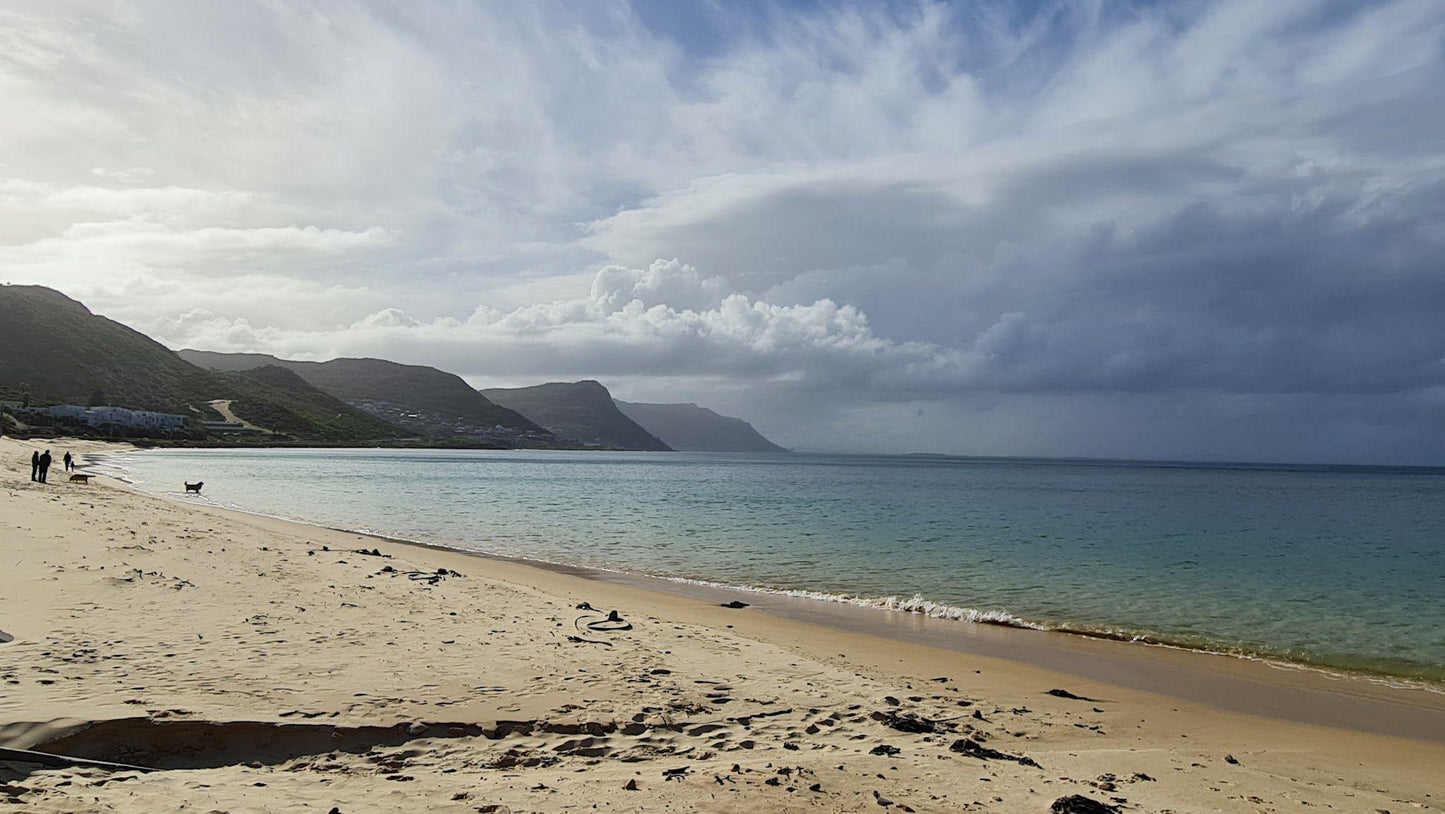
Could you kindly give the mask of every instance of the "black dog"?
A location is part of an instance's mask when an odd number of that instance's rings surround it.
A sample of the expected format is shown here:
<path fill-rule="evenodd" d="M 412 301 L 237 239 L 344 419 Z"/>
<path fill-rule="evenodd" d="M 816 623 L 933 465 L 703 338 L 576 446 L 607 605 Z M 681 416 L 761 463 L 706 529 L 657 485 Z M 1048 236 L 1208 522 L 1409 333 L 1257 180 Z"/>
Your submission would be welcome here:
<path fill-rule="evenodd" d="M 184 483 L 186 493 L 194 492 L 198 494 L 200 493 L 204 482 L 197 482 L 193 484 L 188 482 Z"/>

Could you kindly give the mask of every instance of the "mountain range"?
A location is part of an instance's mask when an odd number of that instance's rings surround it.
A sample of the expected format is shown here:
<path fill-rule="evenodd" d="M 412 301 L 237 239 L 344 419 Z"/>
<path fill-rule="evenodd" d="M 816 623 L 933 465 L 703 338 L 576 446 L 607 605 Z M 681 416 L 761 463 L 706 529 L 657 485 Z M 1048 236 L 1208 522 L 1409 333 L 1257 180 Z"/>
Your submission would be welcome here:
<path fill-rule="evenodd" d="M 54 290 L 37 286 L 0 285 L 0 402 L 103 404 L 184 415 L 202 422 L 225 418 L 211 403 L 222 402 L 236 418 L 269 431 L 266 442 L 329 443 L 406 441 L 434 444 L 468 443 L 501 446 L 581 447 L 657 451 L 783 451 L 743 420 L 724 416 L 694 404 L 651 404 L 616 401 L 602 383 L 590 380 L 478 391 L 454 374 L 431 367 L 374 359 L 341 358 L 323 362 L 287 360 L 266 354 L 171 350 L 137 331 L 89 311 L 84 305 Z M 208 429 L 197 423 L 187 433 L 194 441 L 206 437 Z"/>
<path fill-rule="evenodd" d="M 199 368 L 138 331 L 90 312 L 85 306 L 52 289 L 36 286 L 0 285 L 0 385 L 13 399 L 48 403 L 104 404 L 184 415 L 201 421 L 221 419 L 209 402 L 228 400 L 235 415 L 298 441 L 329 442 L 396 438 L 406 434 L 396 427 L 282 373 L 226 374 Z"/>
<path fill-rule="evenodd" d="M 622 413 L 657 437 L 675 451 L 710 451 L 771 453 L 789 451 L 764 437 L 746 420 L 721 415 L 710 409 L 691 403 L 667 404 L 630 402 L 615 400 L 615 404 Z"/>
<path fill-rule="evenodd" d="M 573 439 L 589 446 L 648 451 L 671 451 L 669 446 L 619 410 L 610 393 L 601 383 L 590 379 L 573 383 L 548 383 L 529 387 L 484 389 L 481 393 L 496 403 L 504 405 L 532 418 L 559 436 Z"/>
<path fill-rule="evenodd" d="M 531 433 L 541 439 L 552 434 L 519 413 L 494 403 L 459 377 L 432 367 L 400 364 L 386 360 L 343 358 L 322 362 L 284 360 L 266 354 L 209 352 L 185 349 L 177 354 L 191 364 L 219 371 L 243 371 L 270 365 L 286 368 L 316 388 L 419 435 L 437 438 L 469 436 L 514 436 Z"/>

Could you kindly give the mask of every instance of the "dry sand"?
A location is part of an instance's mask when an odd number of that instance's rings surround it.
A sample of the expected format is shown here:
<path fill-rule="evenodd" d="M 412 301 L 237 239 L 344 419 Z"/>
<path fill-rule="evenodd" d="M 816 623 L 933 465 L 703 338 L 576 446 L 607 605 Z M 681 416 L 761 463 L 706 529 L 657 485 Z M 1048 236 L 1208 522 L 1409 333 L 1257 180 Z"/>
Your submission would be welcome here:
<path fill-rule="evenodd" d="M 1055 799 L 1077 794 L 1130 811 L 1445 811 L 1445 734 L 1431 731 L 1442 705 L 1421 701 L 1424 737 L 1406 738 L 1251 715 L 1117 681 L 1089 680 L 1029 663 L 825 626 L 520 564 L 366 538 L 144 495 L 112 482 L 31 484 L 22 467 L 31 446 L 0 439 L 0 627 L 15 639 L 0 645 L 0 745 L 157 767 L 150 773 L 0 763 L 0 801 L 45 811 L 340 811 L 956 811 L 1047 812 Z M 632 629 L 598 632 L 586 627 L 614 608 Z M 1114 673 L 1127 678 L 1132 662 L 1121 655 Z M 1374 703 L 1414 703 L 1368 691 Z M 51 449 L 99 449 L 98 445 L 50 443 Z M 1086 699 L 1048 695 L 1058 687 Z"/>

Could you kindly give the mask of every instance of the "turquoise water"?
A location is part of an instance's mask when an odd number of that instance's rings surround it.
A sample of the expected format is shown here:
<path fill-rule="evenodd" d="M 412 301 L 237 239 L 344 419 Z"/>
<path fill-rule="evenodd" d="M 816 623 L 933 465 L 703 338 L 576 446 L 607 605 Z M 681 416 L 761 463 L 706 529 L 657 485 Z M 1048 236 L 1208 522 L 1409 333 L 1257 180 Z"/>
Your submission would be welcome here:
<path fill-rule="evenodd" d="M 175 450 L 129 454 L 111 459 L 142 490 L 177 493 L 183 480 L 204 480 L 210 501 L 256 512 L 491 553 L 774 590 L 796 591 L 941 615 L 1089 632 L 1445 683 L 1445 470 L 1127 463 L 909 457 L 523 451 L 301 450 Z"/>

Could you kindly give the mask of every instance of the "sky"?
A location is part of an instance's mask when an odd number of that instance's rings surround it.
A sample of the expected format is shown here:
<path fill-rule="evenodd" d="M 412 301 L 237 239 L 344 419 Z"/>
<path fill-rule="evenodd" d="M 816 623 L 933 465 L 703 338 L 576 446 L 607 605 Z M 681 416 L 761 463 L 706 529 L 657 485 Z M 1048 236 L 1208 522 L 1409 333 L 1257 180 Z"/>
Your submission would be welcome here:
<path fill-rule="evenodd" d="M 174 348 L 265 352 L 296 359 L 372 356 L 440 367 L 483 387 L 596 378 L 630 401 L 696 402 L 747 419 L 780 444 L 811 450 L 1445 465 L 1445 6 L 1438 1 L 880 2 L 654 0 L 575 2 L 131 2 L 24 0 L 0 5 L 0 282 L 48 284 Z"/>

